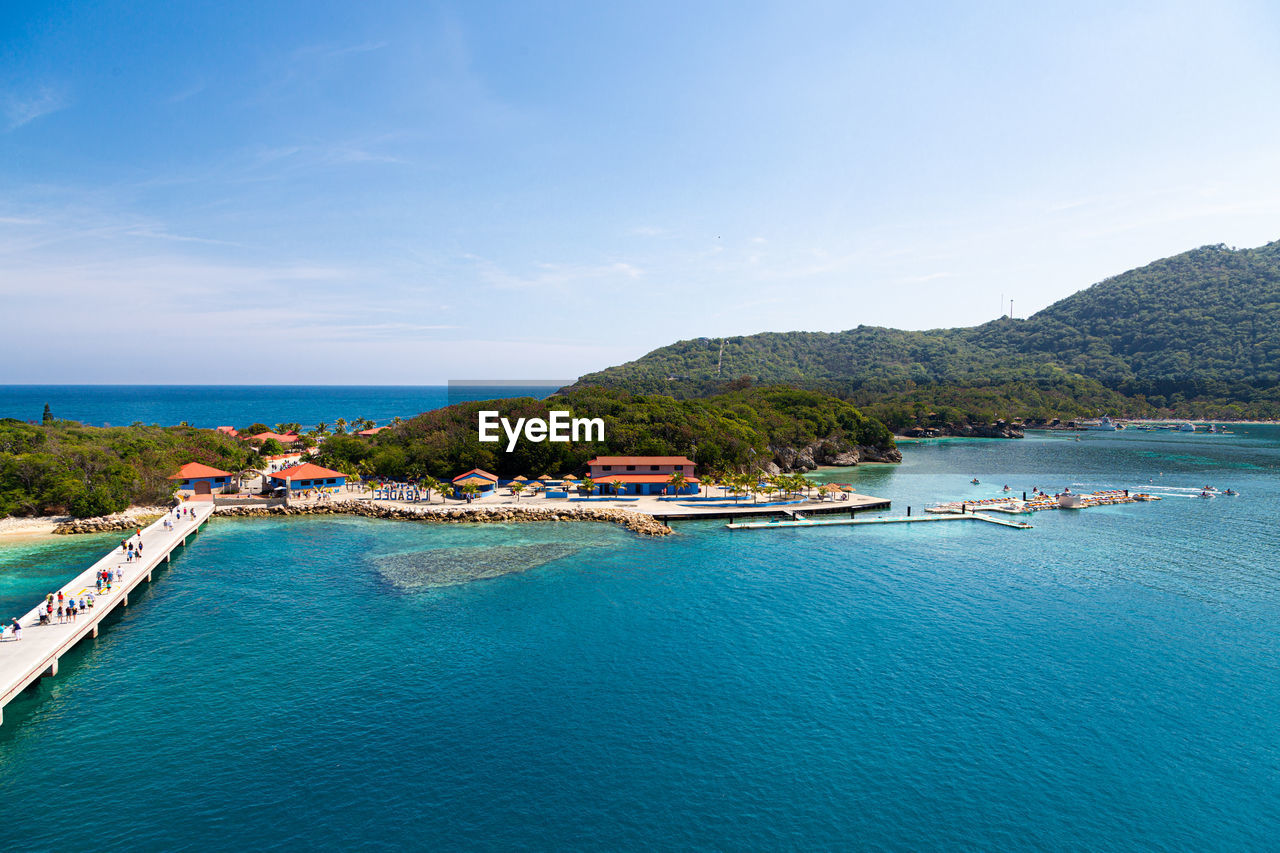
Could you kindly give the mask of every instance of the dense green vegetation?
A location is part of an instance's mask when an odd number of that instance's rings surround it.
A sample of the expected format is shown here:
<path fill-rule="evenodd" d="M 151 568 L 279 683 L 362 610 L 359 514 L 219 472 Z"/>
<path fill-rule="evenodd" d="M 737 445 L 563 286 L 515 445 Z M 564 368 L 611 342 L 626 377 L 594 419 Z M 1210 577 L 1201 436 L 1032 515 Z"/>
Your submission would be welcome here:
<path fill-rule="evenodd" d="M 677 342 L 627 364 L 582 377 L 577 386 L 593 385 L 685 397 L 712 394 L 746 380 L 819 389 L 847 398 L 894 423 L 944 408 L 982 421 L 998 417 L 1075 417 L 1089 414 L 1280 417 L 1280 241 L 1255 249 L 1234 250 L 1221 246 L 1203 247 L 1111 278 L 1059 302 L 1025 320 L 1000 319 L 977 327 L 916 332 L 864 326 L 838 333 L 791 332 Z"/>
<path fill-rule="evenodd" d="M 523 398 L 496 403 L 468 402 L 421 414 L 367 439 L 336 434 L 325 441 L 318 461 L 331 467 L 391 478 L 432 476 L 443 480 L 476 466 L 504 477 L 580 472 L 588 459 L 599 454 L 638 455 L 688 455 L 705 472 L 752 468 L 773 456 L 770 446 L 801 446 L 827 437 L 841 444 L 892 447 L 890 430 L 849 403 L 817 392 L 781 387 L 757 387 L 700 399 L 677 400 L 666 395 L 636 395 L 609 389 L 585 388 L 546 400 Z M 557 443 L 521 441 L 512 453 L 504 453 L 505 445 L 478 442 L 478 411 L 496 408 L 507 418 L 548 418 L 550 410 L 568 410 L 574 417 L 603 418 L 606 424 L 604 442 Z"/>
<path fill-rule="evenodd" d="M 232 471 L 252 457 L 252 452 L 233 439 L 212 431 L 181 427 L 165 428 L 141 426 L 98 428 L 47 418 L 39 426 L 12 419 L 0 419 L 0 516 L 19 515 L 67 514 L 85 518 L 120 511 L 131 505 L 168 501 L 172 496 L 174 486 L 165 479 L 183 464 L 194 461 Z"/>

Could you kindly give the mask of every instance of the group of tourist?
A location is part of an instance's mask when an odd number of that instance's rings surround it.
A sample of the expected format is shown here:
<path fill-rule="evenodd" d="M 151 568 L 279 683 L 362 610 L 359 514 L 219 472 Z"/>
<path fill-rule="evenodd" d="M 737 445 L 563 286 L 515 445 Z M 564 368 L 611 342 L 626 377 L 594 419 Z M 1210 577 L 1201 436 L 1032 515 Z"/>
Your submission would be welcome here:
<path fill-rule="evenodd" d="M 89 593 L 77 600 L 74 596 L 66 596 L 62 590 L 56 594 L 56 617 L 59 624 L 75 622 L 78 615 L 85 612 L 94 606 L 95 598 L 93 594 Z M 41 624 L 52 624 L 55 614 L 55 594 L 49 594 L 46 599 L 45 608 L 39 612 L 39 619 Z M 99 582 L 99 593 L 102 589 L 100 577 Z"/>
<path fill-rule="evenodd" d="M 55 617 L 58 624 L 73 623 L 79 615 L 91 610 L 95 603 L 95 595 L 91 592 L 77 599 L 73 596 L 67 596 L 64 591 L 48 594 L 44 605 L 37 610 L 40 625 L 54 624 Z M 110 593 L 113 583 L 123 583 L 124 571 L 120 565 L 114 569 L 108 568 L 98 570 L 95 582 L 97 594 Z M 137 528 L 133 535 L 121 541 L 121 550 L 126 563 L 141 561 L 143 554 L 142 530 Z M 0 624 L 0 640 L 21 640 L 23 626 L 17 617 L 13 617 L 8 625 Z M 175 529 L 175 519 L 195 516 L 195 510 L 177 505 L 164 519 L 163 525 L 167 532 Z"/>

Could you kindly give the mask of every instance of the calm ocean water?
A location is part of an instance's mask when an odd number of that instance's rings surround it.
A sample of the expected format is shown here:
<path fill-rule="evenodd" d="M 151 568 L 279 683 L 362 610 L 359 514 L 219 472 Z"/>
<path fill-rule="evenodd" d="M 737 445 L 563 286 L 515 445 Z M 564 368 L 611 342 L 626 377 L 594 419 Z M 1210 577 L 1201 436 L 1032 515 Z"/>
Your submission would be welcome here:
<path fill-rule="evenodd" d="M 444 528 L 357 519 L 213 522 L 104 633 L 65 657 L 60 674 L 8 706 L 0 733 L 0 841 L 37 849 L 198 850 L 387 848 L 1274 850 L 1280 830 L 1280 583 L 1275 534 L 1280 517 L 1280 429 L 1241 426 L 1235 435 L 1098 434 L 908 446 L 902 467 L 870 466 L 829 476 L 917 509 L 931 499 L 989 496 L 1000 486 L 1151 485 L 1170 497 L 1159 503 L 1036 514 L 1032 531 L 967 524 L 728 532 L 715 523 L 685 524 L 667 541 L 643 541 L 610 526 L 581 525 Z M 86 540 L 0 548 L 0 601 L 27 601 L 98 554 L 102 543 Z M 442 588 L 424 585 L 424 570 L 525 566 L 524 572 Z M 1239 498 L 1179 498 L 1205 482 L 1242 491 Z"/>
<path fill-rule="evenodd" d="M 172 426 L 185 421 L 197 427 L 212 428 L 222 425 L 245 426 L 257 422 L 268 424 L 299 422 L 307 429 L 322 421 L 331 425 L 338 419 L 368 418 L 384 425 L 394 417 L 409 417 L 459 401 L 524 396 L 546 397 L 552 390 L 543 386 L 138 386 L 0 385 L 0 417 L 39 421 L 47 402 L 55 416 L 95 426 L 139 423 Z"/>

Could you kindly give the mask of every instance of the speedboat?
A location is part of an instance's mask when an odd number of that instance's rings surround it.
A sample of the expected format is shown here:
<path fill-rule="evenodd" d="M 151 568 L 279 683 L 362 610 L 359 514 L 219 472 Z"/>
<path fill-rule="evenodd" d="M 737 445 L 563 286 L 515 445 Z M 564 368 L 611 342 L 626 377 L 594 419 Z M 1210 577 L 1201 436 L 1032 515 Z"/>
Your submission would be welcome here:
<path fill-rule="evenodd" d="M 1198 497 L 1203 498 L 1214 498 L 1215 494 L 1211 492 L 1206 490 L 1199 493 Z"/>
<path fill-rule="evenodd" d="M 976 478 L 974 478 L 970 481 L 972 485 L 976 485 L 980 484 L 980 481 Z"/>
<path fill-rule="evenodd" d="M 1222 494 L 1229 496 L 1236 496 L 1240 493 L 1231 488 L 1227 488 Z"/>

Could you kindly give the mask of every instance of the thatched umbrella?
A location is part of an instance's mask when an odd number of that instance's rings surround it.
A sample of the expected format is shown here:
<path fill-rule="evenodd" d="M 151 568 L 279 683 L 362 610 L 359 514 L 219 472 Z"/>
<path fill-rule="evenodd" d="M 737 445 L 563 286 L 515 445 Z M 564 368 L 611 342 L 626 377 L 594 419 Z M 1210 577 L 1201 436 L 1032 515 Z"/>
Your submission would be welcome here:
<path fill-rule="evenodd" d="M 842 491 L 841 485 L 833 483 L 829 483 L 821 486 L 820 491 L 831 493 Z"/>
<path fill-rule="evenodd" d="M 513 478 L 513 482 L 528 482 L 528 479 L 522 475 L 519 475 Z"/>
<path fill-rule="evenodd" d="M 553 480 L 554 478 L 547 474 L 544 474 L 537 478 L 538 481 L 544 482 Z"/>
<path fill-rule="evenodd" d="M 561 478 L 562 482 L 576 482 L 577 478 L 572 475 L 566 475 Z"/>

